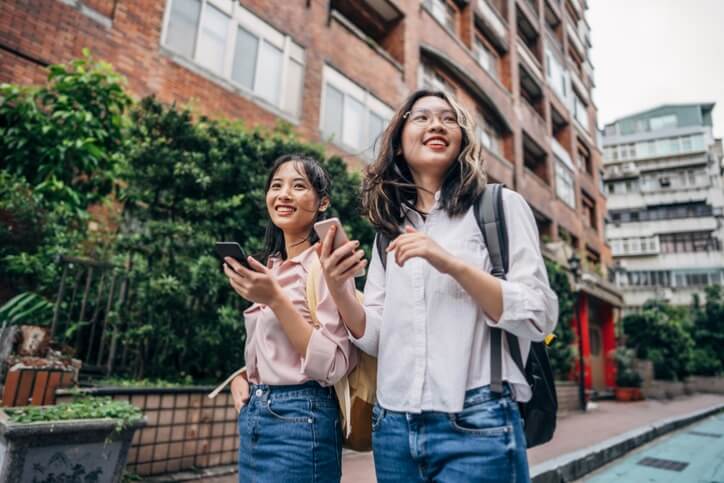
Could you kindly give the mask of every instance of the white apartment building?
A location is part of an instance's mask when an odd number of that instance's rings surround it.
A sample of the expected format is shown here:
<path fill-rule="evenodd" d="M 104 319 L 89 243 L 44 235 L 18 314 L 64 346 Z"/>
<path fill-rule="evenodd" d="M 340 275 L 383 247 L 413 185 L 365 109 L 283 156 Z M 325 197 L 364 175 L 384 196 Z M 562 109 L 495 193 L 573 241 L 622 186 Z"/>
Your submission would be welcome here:
<path fill-rule="evenodd" d="M 622 118 L 606 126 L 603 135 L 605 180 L 608 210 L 606 236 L 614 257 L 614 280 L 624 293 L 625 311 L 637 310 L 649 299 L 662 299 L 674 305 L 690 305 L 694 292 L 702 295 L 705 285 L 724 283 L 724 253 L 721 248 L 724 237 L 724 195 L 722 179 L 721 139 L 714 139 L 712 127 L 712 112 L 714 104 L 663 105 L 662 106 Z"/>

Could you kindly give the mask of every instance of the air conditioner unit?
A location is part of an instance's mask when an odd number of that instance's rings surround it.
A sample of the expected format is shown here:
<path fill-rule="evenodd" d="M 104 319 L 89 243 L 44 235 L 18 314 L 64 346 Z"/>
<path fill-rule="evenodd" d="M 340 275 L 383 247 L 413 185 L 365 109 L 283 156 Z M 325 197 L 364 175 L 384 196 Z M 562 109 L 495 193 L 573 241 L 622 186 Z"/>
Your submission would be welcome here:
<path fill-rule="evenodd" d="M 626 173 L 638 173 L 638 170 L 636 164 L 632 162 L 628 162 L 624 164 L 622 170 Z"/>

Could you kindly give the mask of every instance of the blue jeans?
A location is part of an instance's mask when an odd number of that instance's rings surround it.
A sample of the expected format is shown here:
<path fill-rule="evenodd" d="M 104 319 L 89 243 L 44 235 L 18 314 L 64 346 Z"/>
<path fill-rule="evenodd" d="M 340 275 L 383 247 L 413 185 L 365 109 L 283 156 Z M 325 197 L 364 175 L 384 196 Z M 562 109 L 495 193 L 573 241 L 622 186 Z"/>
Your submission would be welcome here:
<path fill-rule="evenodd" d="M 467 391 L 463 409 L 460 413 L 428 412 L 417 414 L 389 411 L 376 404 L 373 410 L 373 447 L 376 472 L 378 482 L 440 482 L 461 483 L 466 482 L 525 483 L 530 481 L 525 439 L 517 403 L 512 400 L 507 386 L 503 395 L 496 395 L 487 386 Z"/>
<path fill-rule="evenodd" d="M 281 386 L 255 385 L 250 386 L 250 398 L 239 414 L 238 422 L 240 438 L 239 461 L 239 483 L 250 482 L 258 483 L 283 481 L 287 483 L 339 482 L 341 477 L 341 433 L 337 400 L 332 388 L 324 388 L 314 381 L 299 385 Z"/>

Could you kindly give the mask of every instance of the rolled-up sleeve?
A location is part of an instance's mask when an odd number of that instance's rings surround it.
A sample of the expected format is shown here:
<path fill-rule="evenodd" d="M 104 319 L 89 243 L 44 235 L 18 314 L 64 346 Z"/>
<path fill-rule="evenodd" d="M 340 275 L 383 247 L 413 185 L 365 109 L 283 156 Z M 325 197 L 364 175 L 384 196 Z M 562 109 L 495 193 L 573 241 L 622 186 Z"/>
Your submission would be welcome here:
<path fill-rule="evenodd" d="M 385 296 L 385 270 L 378 255 L 376 247 L 376 238 L 372 248 L 372 257 L 364 290 L 364 298 L 363 303 L 366 321 L 365 326 L 365 331 L 361 337 L 357 338 L 349 333 L 350 340 L 359 348 L 366 353 L 372 356 L 378 356 L 379 336 L 381 328 Z"/>
<path fill-rule="evenodd" d="M 356 351 L 349 339 L 347 331 L 340 317 L 335 303 L 324 281 L 324 277 L 320 277 L 319 284 L 317 288 L 318 299 L 317 310 L 317 318 L 320 324 L 313 332 L 308 343 L 306 353 L 302 359 L 301 370 L 310 378 L 327 385 L 333 385 L 349 372 L 357 362 Z M 352 279 L 348 283 L 353 284 Z"/>
<path fill-rule="evenodd" d="M 506 280 L 501 280 L 503 303 L 503 311 L 498 321 L 487 320 L 489 325 L 501 328 L 518 336 L 536 341 L 542 340 L 554 330 L 558 316 L 558 300 L 556 294 L 550 287 L 546 269 L 540 249 L 539 237 L 533 213 L 525 200 L 517 193 L 507 190 L 503 190 L 503 199 L 509 247 L 509 267 Z"/>

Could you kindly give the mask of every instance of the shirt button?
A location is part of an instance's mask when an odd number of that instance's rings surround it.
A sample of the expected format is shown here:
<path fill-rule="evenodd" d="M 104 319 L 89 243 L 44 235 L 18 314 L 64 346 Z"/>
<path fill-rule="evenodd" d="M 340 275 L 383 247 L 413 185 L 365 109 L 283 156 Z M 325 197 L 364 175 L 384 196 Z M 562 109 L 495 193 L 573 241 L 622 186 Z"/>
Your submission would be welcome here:
<path fill-rule="evenodd" d="M 257 389 L 255 393 L 257 397 L 261 397 L 263 393 L 264 392 L 260 389 Z"/>

